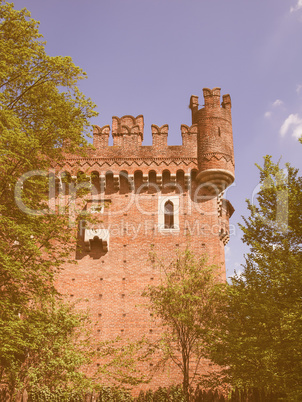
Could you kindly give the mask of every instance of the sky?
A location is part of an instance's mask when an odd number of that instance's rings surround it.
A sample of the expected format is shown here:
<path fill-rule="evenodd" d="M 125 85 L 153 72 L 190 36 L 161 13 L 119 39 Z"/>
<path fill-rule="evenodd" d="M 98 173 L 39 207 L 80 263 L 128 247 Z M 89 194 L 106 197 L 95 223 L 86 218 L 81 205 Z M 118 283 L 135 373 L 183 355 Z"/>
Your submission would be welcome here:
<path fill-rule="evenodd" d="M 298 168 L 302 168 L 302 146 L 297 139 L 302 133 L 302 0 L 79 0 L 15 0 L 15 9 L 27 8 L 35 19 L 40 21 L 40 31 L 47 43 L 46 50 L 50 56 L 71 56 L 75 64 L 87 71 L 88 79 L 80 83 L 80 90 L 96 103 L 99 114 L 91 123 L 101 126 L 111 124 L 112 116 L 135 115 L 143 114 L 145 122 L 144 145 L 152 144 L 151 124 L 169 124 L 168 145 L 181 145 L 180 124 L 191 125 L 191 112 L 188 107 L 191 94 L 199 96 L 202 105 L 202 88 L 221 87 L 222 94 L 231 94 L 236 173 L 236 180 L 227 192 L 227 196 L 236 210 L 231 220 L 231 237 L 226 249 L 227 277 L 242 271 L 243 256 L 248 250 L 242 243 L 238 224 L 248 213 L 245 200 L 253 198 L 260 177 L 255 163 L 262 165 L 264 155 L 271 154 L 274 162 L 280 161 L 282 166 L 287 162 Z"/>

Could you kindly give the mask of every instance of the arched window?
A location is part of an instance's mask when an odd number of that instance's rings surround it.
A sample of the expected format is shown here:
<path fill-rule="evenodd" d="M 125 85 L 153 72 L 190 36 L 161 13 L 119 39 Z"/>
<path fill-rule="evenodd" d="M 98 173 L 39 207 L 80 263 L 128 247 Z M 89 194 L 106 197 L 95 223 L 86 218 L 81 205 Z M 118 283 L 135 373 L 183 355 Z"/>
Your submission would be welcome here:
<path fill-rule="evenodd" d="M 184 191 L 185 187 L 185 182 L 184 171 L 182 170 L 178 170 L 176 174 L 177 191 L 180 193 Z"/>
<path fill-rule="evenodd" d="M 190 180 L 191 194 L 191 198 L 195 201 L 197 201 L 197 195 L 199 191 L 198 184 L 196 179 L 198 171 L 196 169 L 192 169 L 190 175 Z"/>
<path fill-rule="evenodd" d="M 168 170 L 164 170 L 162 174 L 162 179 L 163 187 L 168 187 L 171 183 L 171 178 L 170 171 Z"/>
<path fill-rule="evenodd" d="M 143 176 L 143 172 L 141 171 L 135 171 L 134 176 L 134 185 L 135 191 L 136 193 L 141 192 L 142 192 Z"/>
<path fill-rule="evenodd" d="M 66 171 L 61 174 L 62 189 L 62 193 L 66 195 L 70 194 L 69 193 L 69 185 L 70 185 L 72 181 L 71 174 L 68 172 Z"/>
<path fill-rule="evenodd" d="M 97 171 L 93 171 L 92 170 L 91 175 L 92 193 L 98 194 L 100 191 L 100 180 L 99 173 Z"/>
<path fill-rule="evenodd" d="M 156 185 L 156 172 L 154 170 L 151 170 L 151 172 L 150 170 L 148 174 L 149 178 L 149 183 Z"/>
<path fill-rule="evenodd" d="M 114 193 L 114 179 L 113 172 L 109 171 L 107 171 L 105 175 L 105 194 L 110 194 Z"/>
<path fill-rule="evenodd" d="M 77 176 L 77 183 L 89 182 L 90 181 L 86 174 L 82 171 L 78 171 Z"/>
<path fill-rule="evenodd" d="M 55 195 L 58 196 L 60 192 L 62 185 L 61 187 L 61 182 L 59 177 L 56 176 L 55 179 Z"/>
<path fill-rule="evenodd" d="M 195 182 L 196 181 L 196 177 L 198 172 L 196 169 L 192 169 L 191 172 L 191 182 Z"/>
<path fill-rule="evenodd" d="M 129 193 L 130 188 L 130 184 L 129 180 L 128 173 L 127 171 L 122 171 L 119 173 L 120 189 L 120 194 L 124 194 Z"/>
<path fill-rule="evenodd" d="M 170 200 L 166 202 L 164 206 L 164 225 L 165 229 L 174 228 L 174 206 L 173 204 Z"/>
<path fill-rule="evenodd" d="M 172 189 L 171 184 L 171 175 L 169 170 L 164 170 L 162 174 L 162 194 L 168 193 L 171 192 Z"/>
<path fill-rule="evenodd" d="M 157 183 L 156 172 L 152 170 L 150 170 L 148 176 L 149 188 L 149 192 L 152 193 L 153 193 L 157 192 L 158 188 Z"/>

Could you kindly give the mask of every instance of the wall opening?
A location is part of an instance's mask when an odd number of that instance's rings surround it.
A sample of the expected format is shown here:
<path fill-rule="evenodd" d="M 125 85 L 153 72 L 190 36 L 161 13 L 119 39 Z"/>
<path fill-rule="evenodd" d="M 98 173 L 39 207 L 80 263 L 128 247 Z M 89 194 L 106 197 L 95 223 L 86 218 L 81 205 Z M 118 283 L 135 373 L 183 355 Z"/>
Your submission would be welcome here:
<path fill-rule="evenodd" d="M 143 190 L 143 175 L 142 171 L 135 171 L 134 176 L 134 185 L 135 193 L 141 193 Z"/>
<path fill-rule="evenodd" d="M 170 200 L 166 202 L 164 206 L 164 228 L 167 229 L 173 229 L 174 227 L 174 206 L 173 204 Z"/>
<path fill-rule="evenodd" d="M 128 172 L 126 171 L 122 171 L 119 173 L 120 189 L 120 194 L 125 194 L 129 193 L 130 187 L 129 179 L 128 176 Z"/>

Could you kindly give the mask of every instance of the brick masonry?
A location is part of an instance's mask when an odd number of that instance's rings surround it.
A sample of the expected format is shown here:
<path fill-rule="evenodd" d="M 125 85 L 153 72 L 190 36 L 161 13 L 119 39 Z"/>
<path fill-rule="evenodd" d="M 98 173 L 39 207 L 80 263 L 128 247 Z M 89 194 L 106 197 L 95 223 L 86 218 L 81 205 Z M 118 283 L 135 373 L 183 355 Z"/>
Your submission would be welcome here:
<path fill-rule="evenodd" d="M 234 163 L 230 96 L 225 94 L 220 105 L 220 88 L 203 89 L 205 103 L 203 108 L 198 109 L 198 97 L 192 96 L 190 102 L 192 113 L 192 126 L 181 125 L 182 146 L 167 146 L 168 125 L 151 127 L 153 140 L 152 146 L 143 146 L 144 124 L 143 116 L 112 117 L 112 126 L 94 126 L 93 135 L 94 148 L 85 158 L 70 154 L 56 169 L 59 191 L 65 194 L 68 187 L 87 182 L 92 183 L 92 189 L 85 197 L 86 203 L 84 209 L 94 213 L 101 223 L 93 225 L 94 231 L 81 220 L 77 232 L 77 243 L 73 258 L 77 260 L 77 264 L 66 264 L 57 284 L 59 291 L 74 299 L 81 299 L 80 308 L 89 308 L 94 327 L 95 341 L 103 341 L 120 336 L 124 339 L 140 339 L 144 334 L 154 340 L 161 332 L 147 308 L 143 307 L 141 294 L 146 286 L 157 282 L 159 275 L 148 260 L 151 248 L 168 262 L 175 258 L 176 249 L 184 249 L 188 243 L 195 254 L 207 253 L 210 262 L 220 263 L 222 275 L 225 279 L 225 266 L 224 247 L 229 238 L 229 218 L 233 212 L 231 204 L 223 198 L 223 190 L 234 181 Z M 147 387 L 155 387 L 180 382 L 180 372 L 172 365 L 165 373 L 158 375 Z M 169 200 L 174 204 L 172 227 L 165 228 L 165 205 Z M 203 362 L 200 370 L 211 370 L 209 362 Z M 108 145 L 110 130 L 113 137 L 113 146 Z"/>

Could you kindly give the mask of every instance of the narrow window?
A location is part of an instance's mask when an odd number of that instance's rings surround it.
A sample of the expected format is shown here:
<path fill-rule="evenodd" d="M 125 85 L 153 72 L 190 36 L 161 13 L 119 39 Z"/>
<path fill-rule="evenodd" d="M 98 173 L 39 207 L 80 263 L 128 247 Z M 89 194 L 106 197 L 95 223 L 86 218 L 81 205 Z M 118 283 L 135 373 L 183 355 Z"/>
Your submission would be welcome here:
<path fill-rule="evenodd" d="M 156 173 L 155 171 L 150 171 L 148 175 L 148 180 L 149 184 L 148 189 L 149 193 L 154 193 L 158 191 L 158 189 Z"/>
<path fill-rule="evenodd" d="M 185 187 L 185 180 L 184 171 L 182 170 L 178 170 L 176 174 L 176 181 L 177 185 L 176 185 L 178 194 L 179 193 L 182 193 L 184 191 Z"/>
<path fill-rule="evenodd" d="M 164 217 L 165 229 L 174 228 L 174 206 L 173 204 L 170 200 L 166 202 L 164 206 Z"/>
<path fill-rule="evenodd" d="M 114 177 L 112 172 L 111 171 L 107 171 L 105 175 L 105 181 L 106 185 L 105 190 L 105 194 L 110 194 L 114 193 Z"/>
<path fill-rule="evenodd" d="M 72 181 L 70 173 L 65 171 L 61 175 L 62 188 L 62 192 L 64 195 L 68 195 L 69 193 L 69 186 Z"/>
<path fill-rule="evenodd" d="M 120 185 L 120 192 L 121 194 L 125 194 L 129 193 L 130 188 L 130 184 L 129 180 L 128 173 L 127 171 L 122 171 L 119 173 Z"/>
<path fill-rule="evenodd" d="M 171 176 L 170 171 L 166 170 L 164 170 L 162 174 L 162 193 L 166 193 L 171 191 Z"/>
<path fill-rule="evenodd" d="M 142 171 L 135 171 L 134 176 L 134 184 L 135 192 L 137 193 L 142 192 L 143 184 L 143 175 Z"/>
<path fill-rule="evenodd" d="M 92 190 L 93 194 L 99 194 L 101 189 L 100 188 L 100 180 L 99 173 L 97 171 L 93 171 L 92 173 L 91 171 L 91 176 Z"/>

